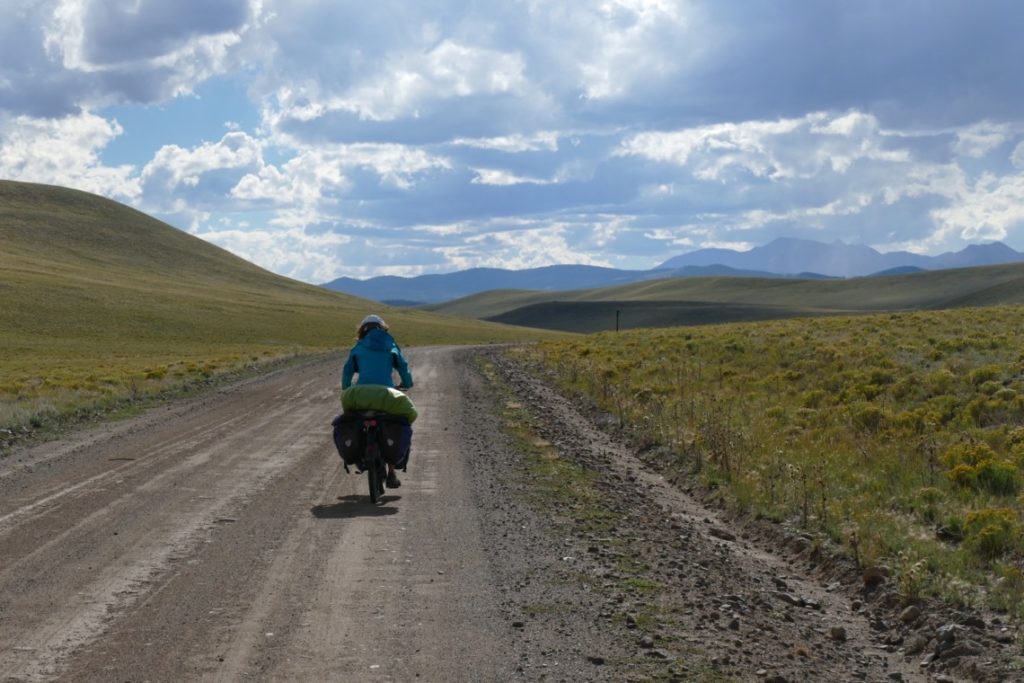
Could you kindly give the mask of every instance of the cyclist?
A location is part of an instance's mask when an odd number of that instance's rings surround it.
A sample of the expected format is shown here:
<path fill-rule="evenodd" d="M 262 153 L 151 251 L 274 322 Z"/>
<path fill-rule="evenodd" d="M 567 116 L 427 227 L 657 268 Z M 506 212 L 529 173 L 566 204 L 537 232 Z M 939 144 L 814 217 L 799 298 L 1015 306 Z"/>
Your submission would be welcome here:
<path fill-rule="evenodd" d="M 394 388 L 393 371 L 397 370 L 400 378 L 402 387 L 407 389 L 413 387 L 413 378 L 406 361 L 398 345 L 389 332 L 389 327 L 380 316 L 371 314 L 364 318 L 357 327 L 357 342 L 350 351 L 342 372 L 341 383 L 342 391 L 352 386 L 354 375 L 358 375 L 357 385 L 380 385 Z M 394 464 L 389 463 L 386 484 L 389 488 L 398 488 L 401 484 L 395 472 Z"/>

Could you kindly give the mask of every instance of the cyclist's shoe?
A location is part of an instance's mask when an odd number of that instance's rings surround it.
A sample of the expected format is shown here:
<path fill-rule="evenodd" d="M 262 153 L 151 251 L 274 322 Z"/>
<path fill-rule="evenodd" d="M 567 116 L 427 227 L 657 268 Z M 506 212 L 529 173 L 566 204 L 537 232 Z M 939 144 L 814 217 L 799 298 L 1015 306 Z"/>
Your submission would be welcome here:
<path fill-rule="evenodd" d="M 388 473 L 386 480 L 386 486 L 393 489 L 398 488 L 402 485 L 394 470 Z"/>

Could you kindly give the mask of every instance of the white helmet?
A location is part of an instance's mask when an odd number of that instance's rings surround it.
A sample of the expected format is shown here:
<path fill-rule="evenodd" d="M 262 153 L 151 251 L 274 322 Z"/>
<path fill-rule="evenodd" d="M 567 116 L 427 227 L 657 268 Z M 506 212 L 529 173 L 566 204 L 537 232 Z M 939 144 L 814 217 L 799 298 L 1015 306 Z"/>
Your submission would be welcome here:
<path fill-rule="evenodd" d="M 379 324 L 382 328 L 386 328 L 387 326 L 385 322 L 380 316 L 373 314 L 367 316 L 360 322 L 359 327 L 361 328 L 366 325 L 371 324 Z"/>

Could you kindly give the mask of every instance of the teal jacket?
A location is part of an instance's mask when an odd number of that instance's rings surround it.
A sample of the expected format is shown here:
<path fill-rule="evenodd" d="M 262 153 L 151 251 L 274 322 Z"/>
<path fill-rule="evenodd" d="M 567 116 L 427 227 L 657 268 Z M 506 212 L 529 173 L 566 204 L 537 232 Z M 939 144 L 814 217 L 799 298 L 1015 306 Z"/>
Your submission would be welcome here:
<path fill-rule="evenodd" d="M 351 350 L 342 372 L 341 385 L 343 390 L 352 386 L 353 376 L 358 374 L 357 384 L 362 385 L 372 384 L 393 387 L 392 371 L 397 369 L 403 386 L 413 387 L 413 379 L 406 360 L 396 342 L 389 333 L 381 329 L 373 329 L 363 339 L 359 340 Z"/>

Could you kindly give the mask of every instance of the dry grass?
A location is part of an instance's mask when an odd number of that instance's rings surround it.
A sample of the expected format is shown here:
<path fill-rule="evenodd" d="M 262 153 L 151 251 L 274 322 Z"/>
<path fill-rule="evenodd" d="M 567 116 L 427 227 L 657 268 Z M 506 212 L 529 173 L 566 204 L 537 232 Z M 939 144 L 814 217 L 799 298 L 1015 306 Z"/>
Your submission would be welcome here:
<path fill-rule="evenodd" d="M 904 583 L 918 593 L 956 592 L 952 599 L 971 601 L 985 594 L 995 605 L 1020 610 L 1024 562 L 1024 471 L 1024 306 L 812 319 L 603 334 L 544 344 L 527 351 L 547 363 L 566 387 L 588 394 L 654 445 L 662 446 L 661 464 L 721 490 L 738 510 L 816 532 L 842 546 L 864 564 L 887 563 L 902 571 Z"/>

